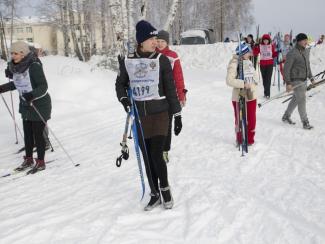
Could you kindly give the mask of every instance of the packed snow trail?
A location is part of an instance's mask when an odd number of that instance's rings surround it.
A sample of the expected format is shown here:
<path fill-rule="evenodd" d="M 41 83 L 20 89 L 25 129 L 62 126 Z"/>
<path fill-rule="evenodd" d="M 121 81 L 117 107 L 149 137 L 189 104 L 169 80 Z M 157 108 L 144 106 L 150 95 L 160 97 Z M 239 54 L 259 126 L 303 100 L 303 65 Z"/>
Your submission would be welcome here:
<path fill-rule="evenodd" d="M 256 145 L 249 148 L 249 153 L 243 158 L 235 146 L 234 117 L 230 98 L 232 90 L 225 84 L 226 66 L 230 57 L 226 52 L 221 58 L 224 65 L 218 64 L 218 69 L 205 69 L 192 66 L 184 71 L 186 84 L 189 91 L 187 105 L 183 112 L 183 129 L 179 137 L 173 136 L 172 149 L 170 153 L 169 178 L 175 203 L 174 209 L 166 211 L 161 206 L 151 212 L 144 212 L 143 208 L 149 199 L 148 193 L 140 203 L 141 189 L 133 143 L 129 139 L 130 157 L 119 169 L 115 165 L 116 158 L 120 153 L 120 147 L 126 114 L 115 97 L 115 72 L 94 70 L 87 64 L 63 57 L 47 57 L 43 60 L 53 102 L 53 115 L 49 125 L 76 162 L 82 165 L 77 168 L 73 167 L 63 152 L 52 139 L 56 152 L 46 154 L 47 160 L 56 159 L 45 171 L 17 179 L 3 178 L 0 182 L 0 243 L 8 244 L 25 243 L 69 243 L 201 243 L 262 244 L 287 243 L 298 244 L 325 243 L 325 175 L 324 155 L 325 129 L 323 124 L 325 120 L 325 89 L 308 99 L 307 106 L 310 121 L 316 128 L 310 131 L 303 130 L 296 110 L 292 118 L 298 123 L 293 126 L 281 123 L 281 117 L 286 107 L 279 99 L 257 110 Z M 13 125 L 2 103 L 0 109 L 1 118 L 0 123 L 0 174 L 4 174 L 21 162 L 21 155 L 13 154 L 21 145 L 14 145 Z M 275 95 L 278 87 L 272 87 Z M 314 65 L 314 69 L 322 69 Z"/>

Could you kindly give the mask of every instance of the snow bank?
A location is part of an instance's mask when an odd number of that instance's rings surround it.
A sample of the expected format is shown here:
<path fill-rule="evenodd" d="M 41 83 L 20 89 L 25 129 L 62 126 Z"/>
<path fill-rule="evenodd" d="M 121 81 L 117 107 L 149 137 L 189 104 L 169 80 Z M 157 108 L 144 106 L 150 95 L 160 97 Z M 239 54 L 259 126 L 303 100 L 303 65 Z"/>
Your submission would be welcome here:
<path fill-rule="evenodd" d="M 190 45 L 192 46 L 185 45 L 175 46 L 171 46 L 171 49 L 177 52 L 181 59 L 182 64 L 185 69 L 215 70 L 225 71 L 230 60 L 233 54 L 235 54 L 235 48 L 237 47 L 237 43 L 214 43 L 216 44 L 198 45 Z M 310 60 L 312 69 L 314 73 L 319 72 L 325 69 L 325 45 L 320 45 L 311 48 L 311 53 Z"/>
<path fill-rule="evenodd" d="M 237 44 L 233 43 L 214 43 L 216 44 L 196 45 L 190 45 L 171 46 L 171 49 L 177 52 L 181 59 L 182 64 L 185 69 L 189 69 L 212 70 L 221 70 L 225 71 L 227 65 L 230 60 L 235 49 Z"/>

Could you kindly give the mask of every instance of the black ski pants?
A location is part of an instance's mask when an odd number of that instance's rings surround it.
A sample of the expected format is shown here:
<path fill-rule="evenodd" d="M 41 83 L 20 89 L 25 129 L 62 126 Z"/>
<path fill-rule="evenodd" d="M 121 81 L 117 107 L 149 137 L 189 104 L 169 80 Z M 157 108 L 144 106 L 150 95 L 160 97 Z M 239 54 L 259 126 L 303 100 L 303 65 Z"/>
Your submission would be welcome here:
<path fill-rule="evenodd" d="M 270 96 L 270 92 L 271 84 L 273 69 L 273 63 L 272 65 L 262 66 L 260 66 L 263 81 L 264 91 L 264 96 Z"/>
<path fill-rule="evenodd" d="M 168 179 L 167 165 L 163 158 L 163 153 L 166 137 L 164 136 L 155 136 L 151 138 L 145 139 L 145 146 L 144 148 L 143 141 L 139 135 L 139 143 L 142 153 L 144 156 L 145 163 L 147 176 L 149 181 L 150 174 L 151 176 L 153 186 L 149 182 L 150 187 L 152 192 L 159 192 L 159 184 L 161 188 L 169 186 Z M 152 187 L 156 187 L 153 190 Z M 146 152 L 148 157 L 146 157 Z"/>
<path fill-rule="evenodd" d="M 34 145 L 36 145 L 37 151 L 37 155 L 39 160 L 44 160 L 45 154 L 45 146 L 46 144 L 43 133 L 44 133 L 45 124 L 41 121 L 33 121 L 23 120 L 24 139 L 25 145 L 25 149 L 26 157 L 33 157 L 33 151 Z"/>

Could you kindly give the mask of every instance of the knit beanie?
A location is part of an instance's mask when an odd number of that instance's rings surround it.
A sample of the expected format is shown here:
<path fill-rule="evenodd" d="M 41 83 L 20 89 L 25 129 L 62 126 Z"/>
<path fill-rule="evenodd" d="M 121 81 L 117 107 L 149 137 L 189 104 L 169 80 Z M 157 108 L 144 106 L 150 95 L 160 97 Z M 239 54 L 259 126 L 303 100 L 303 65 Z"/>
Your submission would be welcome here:
<path fill-rule="evenodd" d="M 157 39 L 161 39 L 166 41 L 168 45 L 169 43 L 169 34 L 168 32 L 164 30 L 161 30 L 158 32 Z"/>
<path fill-rule="evenodd" d="M 156 29 L 148 22 L 144 20 L 140 20 L 136 25 L 136 39 L 138 44 L 142 43 L 143 42 L 152 37 L 157 36 L 158 33 Z"/>
<path fill-rule="evenodd" d="M 299 33 L 296 37 L 296 41 L 298 42 L 304 40 L 308 40 L 308 39 L 307 35 L 303 33 Z"/>
<path fill-rule="evenodd" d="M 239 45 L 241 46 L 238 45 L 236 49 L 236 53 L 237 55 L 241 55 L 242 56 L 251 51 L 251 49 L 248 45 L 247 43 L 243 42 Z"/>
<path fill-rule="evenodd" d="M 12 42 L 11 48 L 11 52 L 14 53 L 21 53 L 26 56 L 30 51 L 29 47 L 27 43 L 22 41 L 18 41 L 13 43 Z"/>

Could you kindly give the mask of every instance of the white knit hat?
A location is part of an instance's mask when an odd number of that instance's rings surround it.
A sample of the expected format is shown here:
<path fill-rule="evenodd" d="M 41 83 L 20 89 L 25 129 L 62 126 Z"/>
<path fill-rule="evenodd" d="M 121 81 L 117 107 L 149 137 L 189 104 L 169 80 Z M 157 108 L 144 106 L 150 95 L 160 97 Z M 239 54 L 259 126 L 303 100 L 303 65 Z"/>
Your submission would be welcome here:
<path fill-rule="evenodd" d="M 13 43 L 12 42 L 11 49 L 12 54 L 13 52 L 17 53 L 21 53 L 25 55 L 27 55 L 30 51 L 29 47 L 27 43 L 22 41 L 18 41 Z"/>

